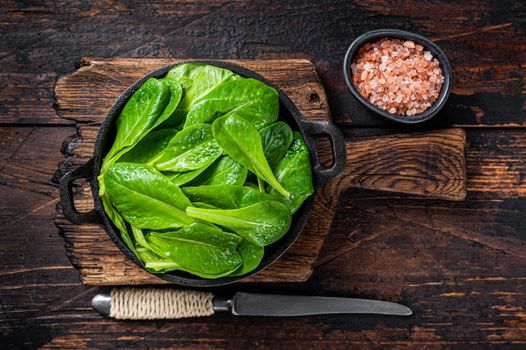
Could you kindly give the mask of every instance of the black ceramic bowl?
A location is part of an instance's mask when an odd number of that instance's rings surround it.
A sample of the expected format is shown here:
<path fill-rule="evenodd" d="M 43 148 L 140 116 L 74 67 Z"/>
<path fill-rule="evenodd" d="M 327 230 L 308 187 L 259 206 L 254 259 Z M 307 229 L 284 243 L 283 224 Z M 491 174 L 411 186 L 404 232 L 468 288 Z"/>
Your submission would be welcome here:
<path fill-rule="evenodd" d="M 126 256 L 142 268 L 142 264 L 122 241 L 117 229 L 109 219 L 103 209 L 100 197 L 98 195 L 99 189 L 97 179 L 102 161 L 114 142 L 116 131 L 116 121 L 123 107 L 135 91 L 150 77 L 162 78 L 174 65 L 163 67 L 148 74 L 136 82 L 119 97 L 109 112 L 102 124 L 98 134 L 92 159 L 82 166 L 63 176 L 60 181 L 60 187 L 61 205 L 65 216 L 72 222 L 78 224 L 99 224 L 104 228 L 111 239 Z M 280 100 L 280 117 L 286 121 L 291 127 L 301 133 L 309 149 L 313 166 L 313 175 L 314 185 L 316 189 L 341 172 L 345 166 L 346 157 L 344 141 L 340 131 L 332 123 L 308 121 L 302 118 L 299 111 L 285 94 L 274 85 L 254 72 L 237 65 L 218 61 L 186 61 L 190 62 L 199 62 L 228 69 L 242 76 L 257 79 L 277 89 Z M 285 236 L 277 242 L 265 248 L 265 254 L 258 268 L 251 272 L 242 276 L 226 277 L 215 279 L 204 279 L 184 272 L 176 271 L 155 275 L 172 283 L 184 286 L 197 287 L 210 287 L 228 284 L 232 283 L 257 273 L 271 264 L 277 259 L 292 245 L 304 226 L 310 214 L 313 196 L 311 196 L 293 216 L 291 227 Z M 76 210 L 73 203 L 72 186 L 73 181 L 79 178 L 85 178 L 89 181 L 94 200 L 94 209 L 86 213 L 81 213 Z M 327 136 L 331 140 L 334 162 L 330 168 L 323 168 L 318 160 L 314 140 L 317 135 Z"/>
<path fill-rule="evenodd" d="M 452 76 L 451 68 L 448 60 L 445 54 L 440 47 L 425 37 L 410 32 L 393 29 L 378 29 L 361 35 L 352 42 L 345 55 L 343 67 L 345 81 L 349 90 L 366 108 L 383 117 L 390 120 L 406 124 L 413 124 L 425 122 L 435 116 L 445 104 L 451 90 Z M 355 87 L 352 80 L 351 65 L 360 48 L 366 43 L 375 41 L 387 37 L 413 41 L 423 46 L 425 50 L 430 51 L 433 55 L 438 60 L 444 76 L 444 82 L 440 93 L 436 101 L 423 113 L 412 116 L 402 116 L 390 113 L 377 107 L 371 103 L 360 94 Z"/>

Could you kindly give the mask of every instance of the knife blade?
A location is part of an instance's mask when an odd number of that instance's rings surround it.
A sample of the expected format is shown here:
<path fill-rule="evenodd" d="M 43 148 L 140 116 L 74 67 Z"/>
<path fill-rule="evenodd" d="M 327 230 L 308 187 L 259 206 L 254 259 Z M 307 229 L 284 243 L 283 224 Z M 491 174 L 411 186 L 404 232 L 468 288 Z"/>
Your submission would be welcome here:
<path fill-rule="evenodd" d="M 236 292 L 232 298 L 219 297 L 207 292 L 189 291 L 170 289 L 140 288 L 115 288 L 111 294 L 97 294 L 92 300 L 92 307 L 102 314 L 119 319 L 162 319 L 205 316 L 221 311 L 228 312 L 236 316 L 269 316 L 282 317 L 329 314 L 370 314 L 404 316 L 412 316 L 412 310 L 404 305 L 390 302 L 366 299 L 314 296 L 268 294 Z"/>
<path fill-rule="evenodd" d="M 284 295 L 245 293 L 237 292 L 232 299 L 231 311 L 233 315 L 250 316 L 296 316 L 330 314 L 374 314 L 389 315 L 408 316 L 412 314 L 412 310 L 405 306 L 400 304 L 390 302 L 366 299 L 314 296 Z"/>

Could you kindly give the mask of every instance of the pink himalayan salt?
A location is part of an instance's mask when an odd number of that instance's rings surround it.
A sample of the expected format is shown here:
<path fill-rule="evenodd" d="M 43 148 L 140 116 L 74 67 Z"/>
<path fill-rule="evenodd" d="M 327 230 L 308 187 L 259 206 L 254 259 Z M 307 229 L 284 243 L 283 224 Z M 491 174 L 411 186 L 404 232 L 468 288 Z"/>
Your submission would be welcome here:
<path fill-rule="evenodd" d="M 384 38 L 372 43 L 366 43 L 359 51 L 355 60 L 351 65 L 353 83 L 361 95 L 376 106 L 393 114 L 410 116 L 422 113 L 432 105 L 438 97 L 444 81 L 444 77 L 438 61 L 429 51 L 425 51 L 422 46 L 411 41 L 403 41 L 399 39 Z"/>

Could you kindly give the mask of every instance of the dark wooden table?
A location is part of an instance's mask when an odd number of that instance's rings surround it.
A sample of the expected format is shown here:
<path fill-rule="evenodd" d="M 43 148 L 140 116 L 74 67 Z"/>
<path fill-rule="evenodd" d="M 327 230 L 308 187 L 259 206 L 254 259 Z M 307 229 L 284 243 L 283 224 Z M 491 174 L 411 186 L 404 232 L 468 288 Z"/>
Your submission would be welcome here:
<path fill-rule="evenodd" d="M 415 1 L 395 2 L 373 1 L 291 2 L 196 0 L 181 2 L 107 1 L 91 5 L 86 1 L 5 1 L 0 7 L 0 348 L 143 348 L 148 347 L 310 349 L 345 348 L 526 348 L 526 71 L 526 4 L 522 1 Z M 70 264 L 53 217 L 58 200 L 55 169 L 69 149 L 60 148 L 64 138 L 76 138 L 76 126 L 55 113 L 53 89 L 57 77 L 75 69 L 81 56 L 243 58 L 312 56 L 329 97 L 333 118 L 348 137 L 366 133 L 371 135 L 395 132 L 395 126 L 369 116 L 351 113 L 354 103 L 345 87 L 341 72 L 342 57 L 351 40 L 359 34 L 382 26 L 415 31 L 435 40 L 448 54 L 454 71 L 453 93 L 447 109 L 437 119 L 436 126 L 462 125 L 467 131 L 468 197 L 460 203 L 375 192 L 350 190 L 342 196 L 337 214 L 313 275 L 307 283 L 270 285 L 238 285 L 218 290 L 225 294 L 235 290 L 369 297 L 398 301 L 413 307 L 415 314 L 412 318 L 392 318 L 371 316 L 324 316 L 289 318 L 239 318 L 224 314 L 202 319 L 149 322 L 121 322 L 102 317 L 90 309 L 90 298 L 102 289 L 80 285 L 77 272 Z"/>

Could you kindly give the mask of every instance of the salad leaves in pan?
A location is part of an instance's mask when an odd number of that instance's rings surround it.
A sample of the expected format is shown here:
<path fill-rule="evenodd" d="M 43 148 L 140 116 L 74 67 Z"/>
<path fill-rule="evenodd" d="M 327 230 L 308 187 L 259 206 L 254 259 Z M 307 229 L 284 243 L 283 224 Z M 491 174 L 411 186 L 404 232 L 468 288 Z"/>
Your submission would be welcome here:
<path fill-rule="evenodd" d="M 279 94 L 275 89 L 255 79 L 244 78 L 227 69 L 196 63 L 186 63 L 174 67 L 161 79 L 150 78 L 131 96 L 118 117 L 115 141 L 103 161 L 98 179 L 102 203 L 106 214 L 120 232 L 122 240 L 151 273 L 165 273 L 176 269 L 207 279 L 244 275 L 257 268 L 264 256 L 265 247 L 281 239 L 289 230 L 293 215 L 313 192 L 312 175 L 309 152 L 300 134 L 279 118 Z"/>

